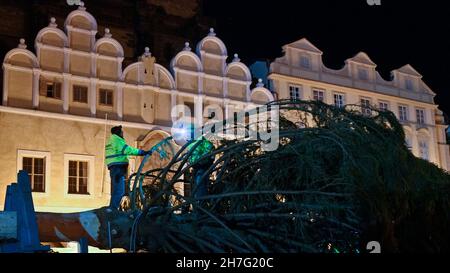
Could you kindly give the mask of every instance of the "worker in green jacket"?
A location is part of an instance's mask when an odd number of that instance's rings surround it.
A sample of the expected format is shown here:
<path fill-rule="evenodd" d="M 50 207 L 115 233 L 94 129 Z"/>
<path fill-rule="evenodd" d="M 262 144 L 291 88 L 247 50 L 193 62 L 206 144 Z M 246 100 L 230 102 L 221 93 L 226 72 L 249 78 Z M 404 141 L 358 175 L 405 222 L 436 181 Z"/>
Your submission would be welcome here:
<path fill-rule="evenodd" d="M 105 147 L 105 158 L 106 164 L 110 172 L 111 182 L 111 193 L 110 208 L 119 209 L 121 200 L 125 194 L 125 177 L 128 167 L 128 156 L 144 156 L 151 153 L 151 151 L 145 151 L 127 145 L 123 137 L 122 126 L 116 126 L 111 129 L 111 135 Z"/>
<path fill-rule="evenodd" d="M 213 151 L 214 145 L 207 139 L 203 136 L 202 136 L 190 143 L 187 148 L 191 153 L 189 157 L 188 161 L 193 168 L 193 172 L 194 182 L 196 186 L 194 194 L 194 198 L 202 197 L 208 194 L 208 184 L 209 178 L 210 177 L 206 176 L 202 179 L 203 176 L 206 172 L 211 166 L 214 162 L 214 156 L 203 158 L 202 157 Z M 194 139 L 194 128 L 192 124 L 189 129 L 190 134 L 188 134 L 190 139 Z"/>

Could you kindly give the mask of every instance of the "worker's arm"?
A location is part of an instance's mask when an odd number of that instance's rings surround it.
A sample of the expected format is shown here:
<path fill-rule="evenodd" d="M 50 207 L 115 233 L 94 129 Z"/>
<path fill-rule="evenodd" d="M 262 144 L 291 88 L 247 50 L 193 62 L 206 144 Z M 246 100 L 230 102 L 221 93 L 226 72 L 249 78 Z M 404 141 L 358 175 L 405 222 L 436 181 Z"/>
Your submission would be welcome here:
<path fill-rule="evenodd" d="M 123 154 L 130 155 L 145 155 L 145 151 L 140 149 L 135 148 L 127 145 L 126 143 L 122 149 L 123 153 Z"/>
<path fill-rule="evenodd" d="M 128 155 L 132 156 L 141 155 L 141 156 L 146 154 L 147 153 L 143 150 L 132 147 L 126 144 L 125 140 L 123 139 L 121 139 L 116 148 L 119 153 L 121 154 Z"/>

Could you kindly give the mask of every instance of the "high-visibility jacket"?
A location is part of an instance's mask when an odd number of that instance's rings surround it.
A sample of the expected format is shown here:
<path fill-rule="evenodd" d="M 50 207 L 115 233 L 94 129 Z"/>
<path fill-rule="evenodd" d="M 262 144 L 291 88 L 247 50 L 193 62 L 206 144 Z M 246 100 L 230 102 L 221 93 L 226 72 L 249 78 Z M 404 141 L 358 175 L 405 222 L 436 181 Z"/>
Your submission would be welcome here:
<path fill-rule="evenodd" d="M 214 146 L 211 142 L 204 137 L 202 135 L 202 137 L 194 141 L 190 144 L 188 145 L 187 149 L 191 150 L 198 142 L 201 142 L 192 152 L 188 160 L 191 165 L 195 164 L 200 158 L 209 153 L 213 150 Z"/>
<path fill-rule="evenodd" d="M 142 153 L 141 150 L 127 145 L 124 139 L 118 136 L 119 135 L 112 134 L 107 143 L 105 147 L 105 162 L 108 167 L 115 165 L 121 165 L 128 164 L 128 156 L 133 155 L 139 155 Z"/>

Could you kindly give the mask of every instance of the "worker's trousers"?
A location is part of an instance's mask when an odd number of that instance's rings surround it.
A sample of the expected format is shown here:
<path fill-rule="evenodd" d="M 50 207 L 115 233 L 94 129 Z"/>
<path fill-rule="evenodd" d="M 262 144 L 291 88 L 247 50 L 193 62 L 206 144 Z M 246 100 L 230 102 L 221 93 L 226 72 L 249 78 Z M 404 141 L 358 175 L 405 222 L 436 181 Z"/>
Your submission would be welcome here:
<path fill-rule="evenodd" d="M 111 182 L 111 195 L 110 204 L 109 206 L 114 209 L 119 209 L 121 200 L 122 198 L 125 194 L 125 177 L 127 170 L 127 165 L 113 165 L 108 168 L 110 172 Z"/>

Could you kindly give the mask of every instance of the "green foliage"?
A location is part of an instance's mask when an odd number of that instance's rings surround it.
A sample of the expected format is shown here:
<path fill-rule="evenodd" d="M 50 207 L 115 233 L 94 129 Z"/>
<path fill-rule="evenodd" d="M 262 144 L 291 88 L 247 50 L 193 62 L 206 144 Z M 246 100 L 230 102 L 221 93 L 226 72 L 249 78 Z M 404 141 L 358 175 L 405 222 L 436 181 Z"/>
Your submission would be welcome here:
<path fill-rule="evenodd" d="M 206 174 L 210 181 L 209 195 L 198 200 L 180 195 L 173 186 L 178 182 L 192 183 L 191 167 L 186 160 L 189 156 L 186 145 L 175 155 L 167 167 L 159 170 L 151 170 L 143 174 L 158 186 L 157 192 L 143 202 L 143 214 L 167 227 L 159 251 L 168 252 L 335 252 L 345 253 L 364 252 L 367 241 L 379 241 L 384 252 L 436 252 L 449 251 L 450 176 L 441 169 L 430 163 L 413 156 L 404 144 L 404 133 L 402 127 L 391 112 L 380 112 L 373 108 L 371 117 L 363 116 L 358 106 L 351 106 L 341 109 L 318 102 L 293 101 L 278 101 L 270 104 L 280 108 L 280 147 L 275 151 L 265 152 L 260 149 L 262 143 L 251 140 L 233 140 L 221 141 L 213 152 L 204 157 L 215 156 L 216 160 Z M 165 209 L 165 213 L 153 216 L 148 213 L 156 205 Z"/>

